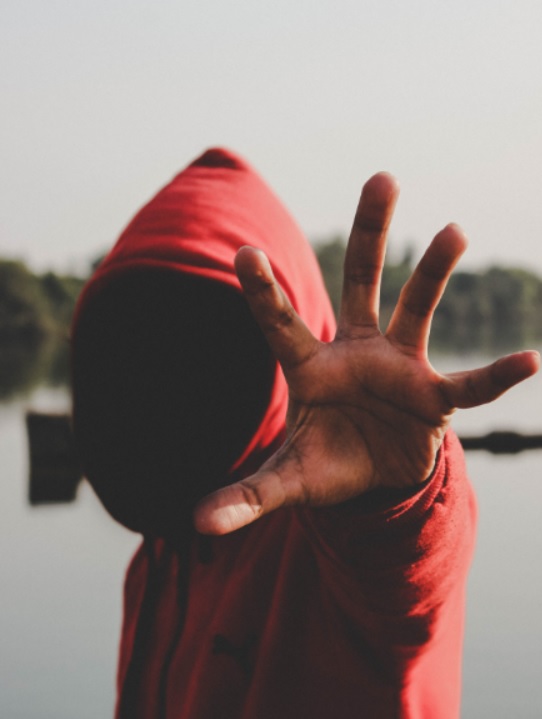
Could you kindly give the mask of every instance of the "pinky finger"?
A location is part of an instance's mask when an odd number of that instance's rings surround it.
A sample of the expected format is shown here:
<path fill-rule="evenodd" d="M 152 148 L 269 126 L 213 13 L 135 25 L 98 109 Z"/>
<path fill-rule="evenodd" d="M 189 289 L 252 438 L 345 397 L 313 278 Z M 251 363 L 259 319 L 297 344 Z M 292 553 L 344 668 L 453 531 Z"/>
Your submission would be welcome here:
<path fill-rule="evenodd" d="M 513 386 L 535 374 L 540 366 L 540 354 L 535 351 L 527 351 L 503 357 L 488 366 L 474 370 L 449 374 L 444 376 L 442 390 L 447 400 L 452 407 L 463 408 L 475 407 L 493 401 Z"/>

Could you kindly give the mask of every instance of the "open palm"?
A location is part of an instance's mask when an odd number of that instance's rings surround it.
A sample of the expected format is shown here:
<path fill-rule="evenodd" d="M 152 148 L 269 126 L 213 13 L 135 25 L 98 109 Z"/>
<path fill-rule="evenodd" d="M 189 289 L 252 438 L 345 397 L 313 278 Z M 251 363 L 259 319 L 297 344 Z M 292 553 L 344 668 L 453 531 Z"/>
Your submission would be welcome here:
<path fill-rule="evenodd" d="M 253 476 L 206 496 L 195 510 L 195 527 L 201 532 L 220 535 L 237 529 L 281 506 L 292 504 L 327 505 L 339 503 L 377 487 L 408 487 L 423 482 L 430 474 L 453 411 L 490 402 L 518 382 L 535 373 L 540 362 L 537 352 L 511 354 L 482 369 L 447 375 L 438 374 L 428 362 L 427 349 L 431 319 L 452 270 L 468 242 L 458 226 L 449 225 L 437 234 L 403 290 L 387 330 L 383 334 L 378 326 L 379 297 L 387 231 L 398 195 L 397 181 L 383 172 L 370 179 L 363 188 L 346 254 L 342 303 L 336 337 L 332 343 L 323 343 L 316 339 L 298 316 L 274 278 L 269 262 L 261 251 L 244 247 L 236 257 L 236 269 L 248 302 L 284 372 L 290 390 L 286 442 Z"/>

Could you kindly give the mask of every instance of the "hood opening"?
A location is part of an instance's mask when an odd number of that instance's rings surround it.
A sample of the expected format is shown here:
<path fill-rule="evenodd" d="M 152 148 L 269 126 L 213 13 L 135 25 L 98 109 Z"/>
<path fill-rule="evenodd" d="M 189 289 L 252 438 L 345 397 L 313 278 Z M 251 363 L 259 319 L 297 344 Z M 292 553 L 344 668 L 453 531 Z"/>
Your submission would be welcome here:
<path fill-rule="evenodd" d="M 133 530 L 170 538 L 182 526 L 191 527 L 191 509 L 197 500 L 220 485 L 250 475 L 277 448 L 283 438 L 288 396 L 285 380 L 243 298 L 233 266 L 235 254 L 244 244 L 258 247 L 267 254 L 277 278 L 298 313 L 317 338 L 329 342 L 335 330 L 333 314 L 314 253 L 291 215 L 250 165 L 233 153 L 216 147 L 204 153 L 169 182 L 135 215 L 85 288 L 77 306 L 73 326 L 73 369 L 74 427 L 85 472 L 111 515 Z"/>
<path fill-rule="evenodd" d="M 264 416 L 272 390 L 276 364 L 243 296 L 231 287 L 200 277 L 156 268 L 132 269 L 101 283 L 100 291 L 92 296 L 80 312 L 73 339 L 74 427 L 85 473 L 108 511 L 120 522 L 133 530 L 170 539 L 189 523 L 193 506 L 202 496 L 228 481 L 227 474 L 246 448 Z"/>

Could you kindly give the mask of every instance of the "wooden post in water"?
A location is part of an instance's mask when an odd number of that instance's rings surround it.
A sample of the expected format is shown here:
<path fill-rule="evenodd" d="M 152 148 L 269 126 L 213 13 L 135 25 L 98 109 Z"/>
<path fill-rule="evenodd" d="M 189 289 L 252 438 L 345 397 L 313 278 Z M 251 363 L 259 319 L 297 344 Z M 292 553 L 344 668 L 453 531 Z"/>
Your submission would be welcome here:
<path fill-rule="evenodd" d="M 485 450 L 494 454 L 516 454 L 524 450 L 542 448 L 542 434 L 526 435 L 511 431 L 493 431 L 483 436 L 473 437 L 460 437 L 460 440 L 465 450 Z"/>
<path fill-rule="evenodd" d="M 30 463 L 29 482 L 29 501 L 31 505 L 46 503 L 61 503 L 73 501 L 79 484 L 82 478 L 82 474 L 75 446 L 75 442 L 69 415 L 28 412 L 25 417 L 29 442 Z"/>

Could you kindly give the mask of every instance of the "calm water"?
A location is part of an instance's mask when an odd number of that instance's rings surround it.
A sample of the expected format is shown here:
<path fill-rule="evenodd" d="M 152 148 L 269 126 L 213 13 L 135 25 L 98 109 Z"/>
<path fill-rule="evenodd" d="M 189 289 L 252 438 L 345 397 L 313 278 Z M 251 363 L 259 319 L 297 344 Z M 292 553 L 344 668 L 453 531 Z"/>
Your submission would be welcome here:
<path fill-rule="evenodd" d="M 61 390 L 39 390 L 27 399 L 0 404 L 0 574 L 1 581 L 0 644 L 0 716 L 7 719 L 105 719 L 112 715 L 116 655 L 121 612 L 121 588 L 124 569 L 139 539 L 110 521 L 87 486 L 82 484 L 76 503 L 32 509 L 26 502 L 27 449 L 23 418 L 26 407 L 45 410 L 67 409 L 67 398 Z M 542 451 L 536 450 L 515 457 L 495 458 L 485 453 L 470 453 L 467 464 L 478 495 L 480 519 L 476 557 L 470 578 L 464 666 L 463 719 L 540 719 L 542 711 Z M 455 426 L 460 432 L 475 434 L 502 427 L 542 433 L 542 376 L 538 376 L 501 399 L 498 404 L 457 415 Z M 471 366 L 476 360 L 445 359 L 434 363 L 440 370 Z"/>

